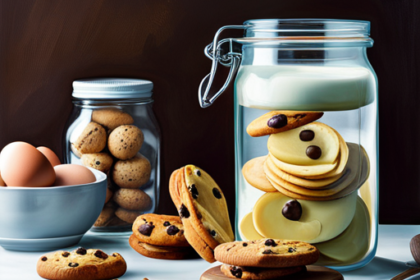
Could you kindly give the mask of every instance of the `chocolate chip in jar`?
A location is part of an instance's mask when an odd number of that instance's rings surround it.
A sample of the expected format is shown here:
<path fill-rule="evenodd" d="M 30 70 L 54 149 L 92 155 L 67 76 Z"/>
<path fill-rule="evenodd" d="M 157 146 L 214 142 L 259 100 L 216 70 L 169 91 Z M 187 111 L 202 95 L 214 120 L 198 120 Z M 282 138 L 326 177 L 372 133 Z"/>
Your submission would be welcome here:
<path fill-rule="evenodd" d="M 296 221 L 297 221 L 301 218 L 302 214 L 302 207 L 300 203 L 296 200 L 288 200 L 290 201 L 286 202 L 282 210 L 282 213 L 285 218 L 289 220 Z"/>
<path fill-rule="evenodd" d="M 108 138 L 108 148 L 111 154 L 115 157 L 122 160 L 126 160 L 134 157 L 139 151 L 142 145 L 144 140 L 144 136 L 142 131 L 137 127 L 133 125 L 123 125 L 114 129 L 111 133 Z"/>
<path fill-rule="evenodd" d="M 151 174 L 151 165 L 148 159 L 141 154 L 139 152 L 134 158 L 127 160 L 120 160 L 115 163 L 112 173 L 113 180 L 115 184 L 122 188 L 128 188 L 135 189 L 141 187 L 149 181 Z"/>
<path fill-rule="evenodd" d="M 310 145 L 306 150 L 306 155 L 310 158 L 314 160 L 319 159 L 321 157 L 322 153 L 322 151 L 320 147 L 314 145 Z"/>
<path fill-rule="evenodd" d="M 288 121 L 287 116 L 283 114 L 279 114 L 272 117 L 268 120 L 267 125 L 272 128 L 281 128 L 287 125 Z"/>
<path fill-rule="evenodd" d="M 312 141 L 314 139 L 315 135 L 314 131 L 310 130 L 304 130 L 300 132 L 299 136 L 300 140 L 305 142 L 310 141 Z"/>

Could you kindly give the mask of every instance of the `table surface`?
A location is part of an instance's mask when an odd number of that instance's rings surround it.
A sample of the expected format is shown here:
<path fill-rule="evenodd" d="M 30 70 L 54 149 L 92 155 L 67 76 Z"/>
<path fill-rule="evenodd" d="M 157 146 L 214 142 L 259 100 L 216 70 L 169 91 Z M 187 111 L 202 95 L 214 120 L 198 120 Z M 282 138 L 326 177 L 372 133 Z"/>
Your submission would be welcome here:
<path fill-rule="evenodd" d="M 125 258 L 128 267 L 125 275 L 119 279 L 124 280 L 142 280 L 144 276 L 151 280 L 198 280 L 203 272 L 212 266 L 218 264 L 210 264 L 205 261 L 200 259 L 179 261 L 159 260 L 147 258 L 135 252 L 128 244 L 128 237 L 104 236 L 99 236 L 86 234 L 78 245 L 67 249 L 68 251 L 80 246 L 87 248 L 99 248 L 109 253 L 114 252 L 118 252 Z M 412 259 L 409 247 L 410 239 L 415 235 L 420 233 L 420 226 L 406 225 L 379 225 L 379 241 L 376 257 L 366 266 L 360 269 L 343 273 L 346 280 L 389 279 L 407 269 L 406 262 Z M 0 247 L 0 279 L 15 280 L 23 280 L 41 279 L 36 272 L 36 262 L 43 252 L 22 252 L 8 251 Z M 411 279 L 420 279 L 420 276 L 408 278 Z"/>

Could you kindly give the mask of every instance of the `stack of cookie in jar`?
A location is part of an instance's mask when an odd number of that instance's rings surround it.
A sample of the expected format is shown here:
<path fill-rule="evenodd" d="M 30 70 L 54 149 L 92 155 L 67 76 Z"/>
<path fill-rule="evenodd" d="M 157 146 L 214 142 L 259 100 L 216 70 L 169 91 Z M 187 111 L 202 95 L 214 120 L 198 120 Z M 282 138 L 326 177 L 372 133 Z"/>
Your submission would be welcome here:
<path fill-rule="evenodd" d="M 134 125 L 133 117 L 127 113 L 114 108 L 94 110 L 91 117 L 91 121 L 84 129 L 77 139 L 71 145 L 71 149 L 74 154 L 81 159 L 83 165 L 94 168 L 108 174 L 108 185 L 105 204 L 103 209 L 99 217 L 95 223 L 95 227 L 121 226 L 133 223 L 136 218 L 143 213 L 151 209 L 153 204 L 151 197 L 140 188 L 146 184 L 150 178 L 152 169 L 149 160 L 139 152 L 144 142 L 144 135 L 140 128 Z"/>

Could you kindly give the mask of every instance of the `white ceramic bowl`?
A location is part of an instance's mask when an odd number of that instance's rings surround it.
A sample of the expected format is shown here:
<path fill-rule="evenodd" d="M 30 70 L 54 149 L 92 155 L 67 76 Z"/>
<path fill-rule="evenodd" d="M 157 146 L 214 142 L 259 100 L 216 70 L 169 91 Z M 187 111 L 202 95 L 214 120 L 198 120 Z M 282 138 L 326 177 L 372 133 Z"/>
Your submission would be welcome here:
<path fill-rule="evenodd" d="M 98 217 L 103 207 L 106 195 L 107 179 L 105 174 L 90 167 L 96 178 L 96 182 L 82 185 L 34 188 L 26 187 L 14 187 L 0 188 L 0 245 L 6 249 L 26 251 L 41 251 L 61 248 L 76 244 L 92 226 Z"/>

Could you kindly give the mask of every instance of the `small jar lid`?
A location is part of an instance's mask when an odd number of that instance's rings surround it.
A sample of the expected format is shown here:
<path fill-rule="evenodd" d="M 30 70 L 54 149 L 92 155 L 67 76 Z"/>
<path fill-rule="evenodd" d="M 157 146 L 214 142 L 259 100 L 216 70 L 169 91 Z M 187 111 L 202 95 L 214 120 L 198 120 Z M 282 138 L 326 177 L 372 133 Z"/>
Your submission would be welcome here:
<path fill-rule="evenodd" d="M 128 78 L 94 78 L 88 79 L 75 80 L 73 83 L 73 91 L 72 95 L 74 98 L 85 99 L 140 99 L 149 98 L 152 96 L 153 82 L 148 80 Z"/>

